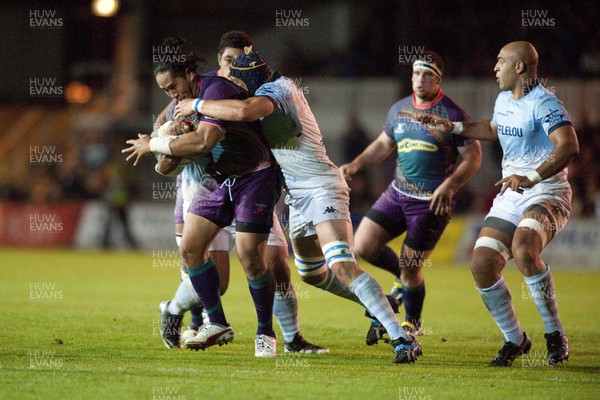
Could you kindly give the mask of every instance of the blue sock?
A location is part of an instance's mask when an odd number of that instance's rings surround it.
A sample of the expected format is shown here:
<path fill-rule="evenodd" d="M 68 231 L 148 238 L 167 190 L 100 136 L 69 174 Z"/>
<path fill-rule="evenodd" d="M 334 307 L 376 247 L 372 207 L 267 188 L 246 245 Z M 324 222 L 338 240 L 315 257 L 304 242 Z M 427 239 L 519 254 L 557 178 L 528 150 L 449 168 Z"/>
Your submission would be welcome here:
<path fill-rule="evenodd" d="M 347 287 L 342 284 L 330 268 L 327 268 L 327 275 L 325 279 L 321 282 L 315 286 L 323 290 L 331 293 L 335 295 L 355 302 L 361 305 L 364 305 L 359 298 Z"/>
<path fill-rule="evenodd" d="M 203 318 L 202 314 L 203 310 L 204 310 L 202 306 L 197 307 L 193 308 L 190 310 L 191 318 L 191 322 L 197 326 L 199 327 L 203 325 Z"/>
<path fill-rule="evenodd" d="M 406 312 L 405 321 L 409 322 L 417 327 L 421 326 L 421 316 L 425 295 L 425 286 L 424 281 L 421 285 L 415 288 L 410 288 L 403 284 L 402 291 L 402 297 Z"/>
<path fill-rule="evenodd" d="M 523 330 L 517 318 L 512 305 L 512 296 L 502 276 L 495 284 L 488 288 L 478 288 L 481 297 L 496 323 L 502 332 L 506 341 L 510 342 L 517 345 L 521 344 L 523 340 Z"/>
<path fill-rule="evenodd" d="M 192 268 L 186 268 L 193 286 L 197 293 L 208 314 L 210 322 L 216 323 L 224 326 L 228 325 L 221 302 L 220 295 L 220 280 L 219 275 L 211 258 L 208 258 L 206 261 Z"/>
<path fill-rule="evenodd" d="M 268 268 L 263 275 L 253 279 L 247 278 L 251 295 L 253 299 L 257 315 L 258 324 L 257 335 L 264 334 L 271 337 L 275 337 L 272 325 L 272 321 L 274 298 L 274 279 L 270 270 Z"/>
<path fill-rule="evenodd" d="M 542 318 L 545 328 L 546 333 L 552 333 L 558 330 L 562 336 L 564 332 L 559 316 L 555 290 L 552 274 L 547 264 L 545 271 L 537 275 L 523 278 L 527 284 L 535 304 Z"/>
<path fill-rule="evenodd" d="M 390 305 L 379 284 L 367 273 L 363 272 L 350 284 L 350 289 L 360 300 L 364 306 L 385 328 L 391 339 L 395 340 L 401 337 L 408 341 L 410 339 L 401 327 Z"/>
<path fill-rule="evenodd" d="M 286 343 L 292 342 L 296 334 L 300 330 L 298 318 L 298 311 L 296 295 L 294 289 L 288 286 L 287 290 L 276 291 L 274 299 L 273 313 L 279 324 Z"/>

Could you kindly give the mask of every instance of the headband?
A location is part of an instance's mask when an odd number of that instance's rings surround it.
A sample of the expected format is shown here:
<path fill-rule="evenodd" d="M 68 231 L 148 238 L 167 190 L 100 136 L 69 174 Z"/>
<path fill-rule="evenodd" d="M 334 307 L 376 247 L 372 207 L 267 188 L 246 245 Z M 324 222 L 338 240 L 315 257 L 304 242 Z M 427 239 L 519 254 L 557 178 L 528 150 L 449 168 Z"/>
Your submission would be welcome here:
<path fill-rule="evenodd" d="M 413 70 L 418 69 L 416 68 L 424 69 L 428 70 L 441 79 L 442 75 L 441 71 L 435 64 L 420 60 L 415 60 L 413 64 Z"/>

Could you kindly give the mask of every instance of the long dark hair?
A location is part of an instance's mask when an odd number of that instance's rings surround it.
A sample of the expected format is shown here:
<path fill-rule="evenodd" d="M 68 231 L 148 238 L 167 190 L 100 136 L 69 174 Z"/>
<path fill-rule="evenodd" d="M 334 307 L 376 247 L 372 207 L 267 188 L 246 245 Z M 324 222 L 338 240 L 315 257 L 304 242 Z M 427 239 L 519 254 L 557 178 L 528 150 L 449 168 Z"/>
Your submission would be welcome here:
<path fill-rule="evenodd" d="M 200 74 L 202 67 L 207 61 L 197 50 L 186 51 L 184 47 L 186 40 L 179 37 L 170 37 L 163 40 L 162 45 L 158 47 L 153 47 L 153 73 L 155 77 L 159 73 L 169 72 L 174 76 L 184 76 L 188 72 L 195 72 Z"/>

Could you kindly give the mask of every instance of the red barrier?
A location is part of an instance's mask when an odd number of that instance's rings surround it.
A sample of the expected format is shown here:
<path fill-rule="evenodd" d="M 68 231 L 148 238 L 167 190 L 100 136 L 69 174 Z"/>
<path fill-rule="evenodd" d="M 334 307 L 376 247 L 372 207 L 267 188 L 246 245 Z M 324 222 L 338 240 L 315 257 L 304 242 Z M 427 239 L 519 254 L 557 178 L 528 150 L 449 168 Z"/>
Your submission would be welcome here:
<path fill-rule="evenodd" d="M 73 245 L 75 233 L 77 228 L 84 203 L 34 204 L 30 203 L 0 202 L 0 245 L 12 245 L 38 247 L 67 247 Z"/>

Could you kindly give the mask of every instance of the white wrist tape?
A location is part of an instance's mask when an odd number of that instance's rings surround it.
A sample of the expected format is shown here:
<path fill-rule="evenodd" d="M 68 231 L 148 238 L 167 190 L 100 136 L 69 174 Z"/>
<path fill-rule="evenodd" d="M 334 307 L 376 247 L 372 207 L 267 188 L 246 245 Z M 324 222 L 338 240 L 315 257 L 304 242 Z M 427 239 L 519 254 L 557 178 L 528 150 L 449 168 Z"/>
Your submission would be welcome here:
<path fill-rule="evenodd" d="M 538 182 L 542 181 L 542 177 L 541 176 L 537 171 L 536 169 L 525 176 L 534 184 L 538 183 Z"/>
<path fill-rule="evenodd" d="M 451 132 L 453 134 L 461 135 L 459 134 L 461 134 L 463 130 L 463 126 L 462 122 L 452 122 L 453 128 Z"/>
<path fill-rule="evenodd" d="M 169 144 L 172 140 L 176 138 L 176 136 L 164 136 L 162 137 L 158 137 L 150 139 L 149 146 L 151 152 L 169 155 L 172 155 L 171 150 Z"/>
<path fill-rule="evenodd" d="M 197 111 L 199 113 L 201 113 L 201 110 L 203 105 L 205 101 L 205 100 L 198 99 L 194 101 L 193 105 L 193 109 Z"/>

